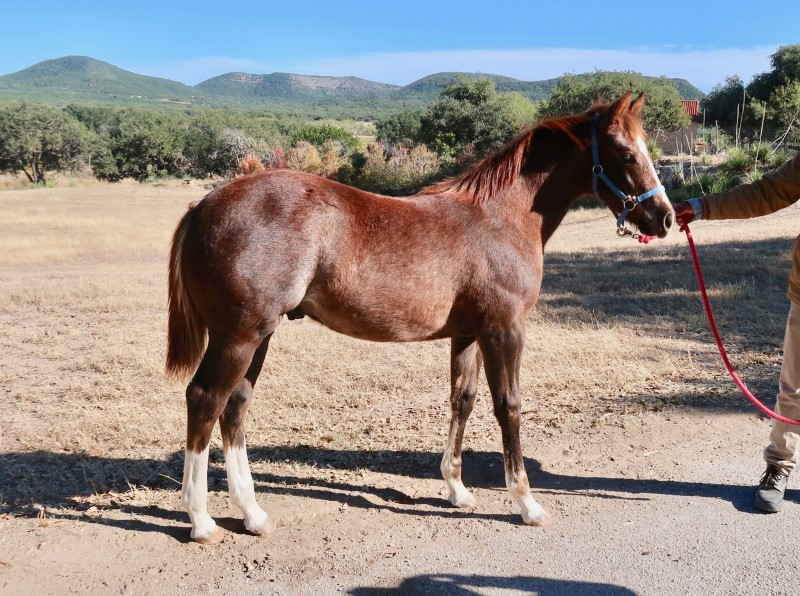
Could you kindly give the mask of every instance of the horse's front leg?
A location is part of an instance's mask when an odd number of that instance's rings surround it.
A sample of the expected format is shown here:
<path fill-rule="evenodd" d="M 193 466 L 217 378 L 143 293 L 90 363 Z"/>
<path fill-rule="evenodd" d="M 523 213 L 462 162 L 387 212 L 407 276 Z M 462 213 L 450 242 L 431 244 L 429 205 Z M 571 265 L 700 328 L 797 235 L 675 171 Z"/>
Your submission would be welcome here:
<path fill-rule="evenodd" d="M 508 490 L 520 506 L 523 520 L 528 525 L 540 526 L 548 523 L 550 519 L 549 513 L 532 497 L 524 464 L 519 435 L 520 419 L 519 375 L 525 332 L 522 323 L 514 325 L 509 329 L 487 333 L 479 338 L 480 346 L 484 356 L 486 375 L 493 401 L 495 415 L 501 428 L 504 457 L 505 479 Z"/>
<path fill-rule="evenodd" d="M 477 392 L 478 377 L 481 363 L 481 356 L 475 338 L 453 338 L 451 342 L 451 419 L 447 445 L 441 463 L 441 472 L 448 488 L 448 498 L 455 507 L 474 507 L 477 503 L 476 499 L 466 488 L 461 480 L 462 458 L 462 442 L 466 422 L 473 409 Z"/>

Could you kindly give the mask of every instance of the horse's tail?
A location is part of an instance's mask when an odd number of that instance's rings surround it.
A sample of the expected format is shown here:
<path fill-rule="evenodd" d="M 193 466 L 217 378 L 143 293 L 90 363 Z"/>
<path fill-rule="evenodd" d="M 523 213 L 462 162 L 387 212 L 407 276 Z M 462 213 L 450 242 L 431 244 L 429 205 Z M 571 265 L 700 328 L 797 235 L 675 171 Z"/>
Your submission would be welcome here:
<path fill-rule="evenodd" d="M 196 211 L 193 206 L 184 216 L 176 228 L 173 238 L 169 266 L 169 280 L 168 285 L 169 307 L 167 353 L 165 371 L 168 377 L 183 380 L 194 373 L 204 352 L 207 327 L 194 306 L 184 283 L 183 274 L 184 247 L 187 233 L 195 216 Z"/>

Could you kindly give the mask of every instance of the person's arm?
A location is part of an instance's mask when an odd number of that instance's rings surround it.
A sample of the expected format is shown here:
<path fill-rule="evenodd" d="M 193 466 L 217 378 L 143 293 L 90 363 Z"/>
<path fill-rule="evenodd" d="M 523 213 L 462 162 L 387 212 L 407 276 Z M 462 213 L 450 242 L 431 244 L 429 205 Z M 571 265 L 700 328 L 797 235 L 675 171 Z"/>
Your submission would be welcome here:
<path fill-rule="evenodd" d="M 700 200 L 702 207 L 702 218 L 711 220 L 728 219 L 742 219 L 766 215 L 786 207 L 800 200 L 800 152 L 794 158 L 775 171 L 764 174 L 762 178 L 752 183 L 741 185 L 729 191 L 704 196 Z"/>

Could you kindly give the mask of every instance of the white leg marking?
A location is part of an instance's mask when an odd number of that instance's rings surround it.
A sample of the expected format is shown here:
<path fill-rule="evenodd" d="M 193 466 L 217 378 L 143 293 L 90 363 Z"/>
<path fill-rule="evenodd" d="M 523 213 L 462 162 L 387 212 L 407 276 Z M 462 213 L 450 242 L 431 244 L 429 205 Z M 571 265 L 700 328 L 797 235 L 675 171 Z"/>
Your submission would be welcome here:
<path fill-rule="evenodd" d="M 528 525 L 541 526 L 550 523 L 550 515 L 533 497 L 530 491 L 527 475 L 523 473 L 515 478 L 510 470 L 506 469 L 505 472 L 506 485 L 510 493 L 515 499 L 520 507 L 524 523 Z"/>
<path fill-rule="evenodd" d="M 477 506 L 477 500 L 464 485 L 461 479 L 461 469 L 462 465 L 461 458 L 454 458 L 451 454 L 452 452 L 449 444 L 447 449 L 444 453 L 440 467 L 442 475 L 448 488 L 448 497 L 450 501 L 455 507 L 464 508 L 471 508 Z"/>
<path fill-rule="evenodd" d="M 247 531 L 259 535 L 263 534 L 272 529 L 273 525 L 267 513 L 263 511 L 256 501 L 254 487 L 246 452 L 246 447 L 231 447 L 225 450 L 225 460 L 229 492 L 231 500 L 244 514 L 244 524 Z"/>
<path fill-rule="evenodd" d="M 209 449 L 207 446 L 202 452 L 196 453 L 190 450 L 185 450 L 185 459 L 181 501 L 189 515 L 192 524 L 191 539 L 201 542 L 217 542 L 221 537 L 221 532 L 207 512 L 207 474 Z"/>

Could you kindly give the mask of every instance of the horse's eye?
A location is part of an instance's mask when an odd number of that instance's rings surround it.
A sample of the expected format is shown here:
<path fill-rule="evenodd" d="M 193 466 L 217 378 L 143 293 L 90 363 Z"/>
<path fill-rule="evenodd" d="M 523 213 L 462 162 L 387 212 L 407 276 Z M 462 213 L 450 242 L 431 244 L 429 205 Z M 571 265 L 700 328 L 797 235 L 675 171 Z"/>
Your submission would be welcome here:
<path fill-rule="evenodd" d="M 626 164 L 632 164 L 636 161 L 635 160 L 634 156 L 630 153 L 625 153 L 623 157 L 623 162 Z"/>

